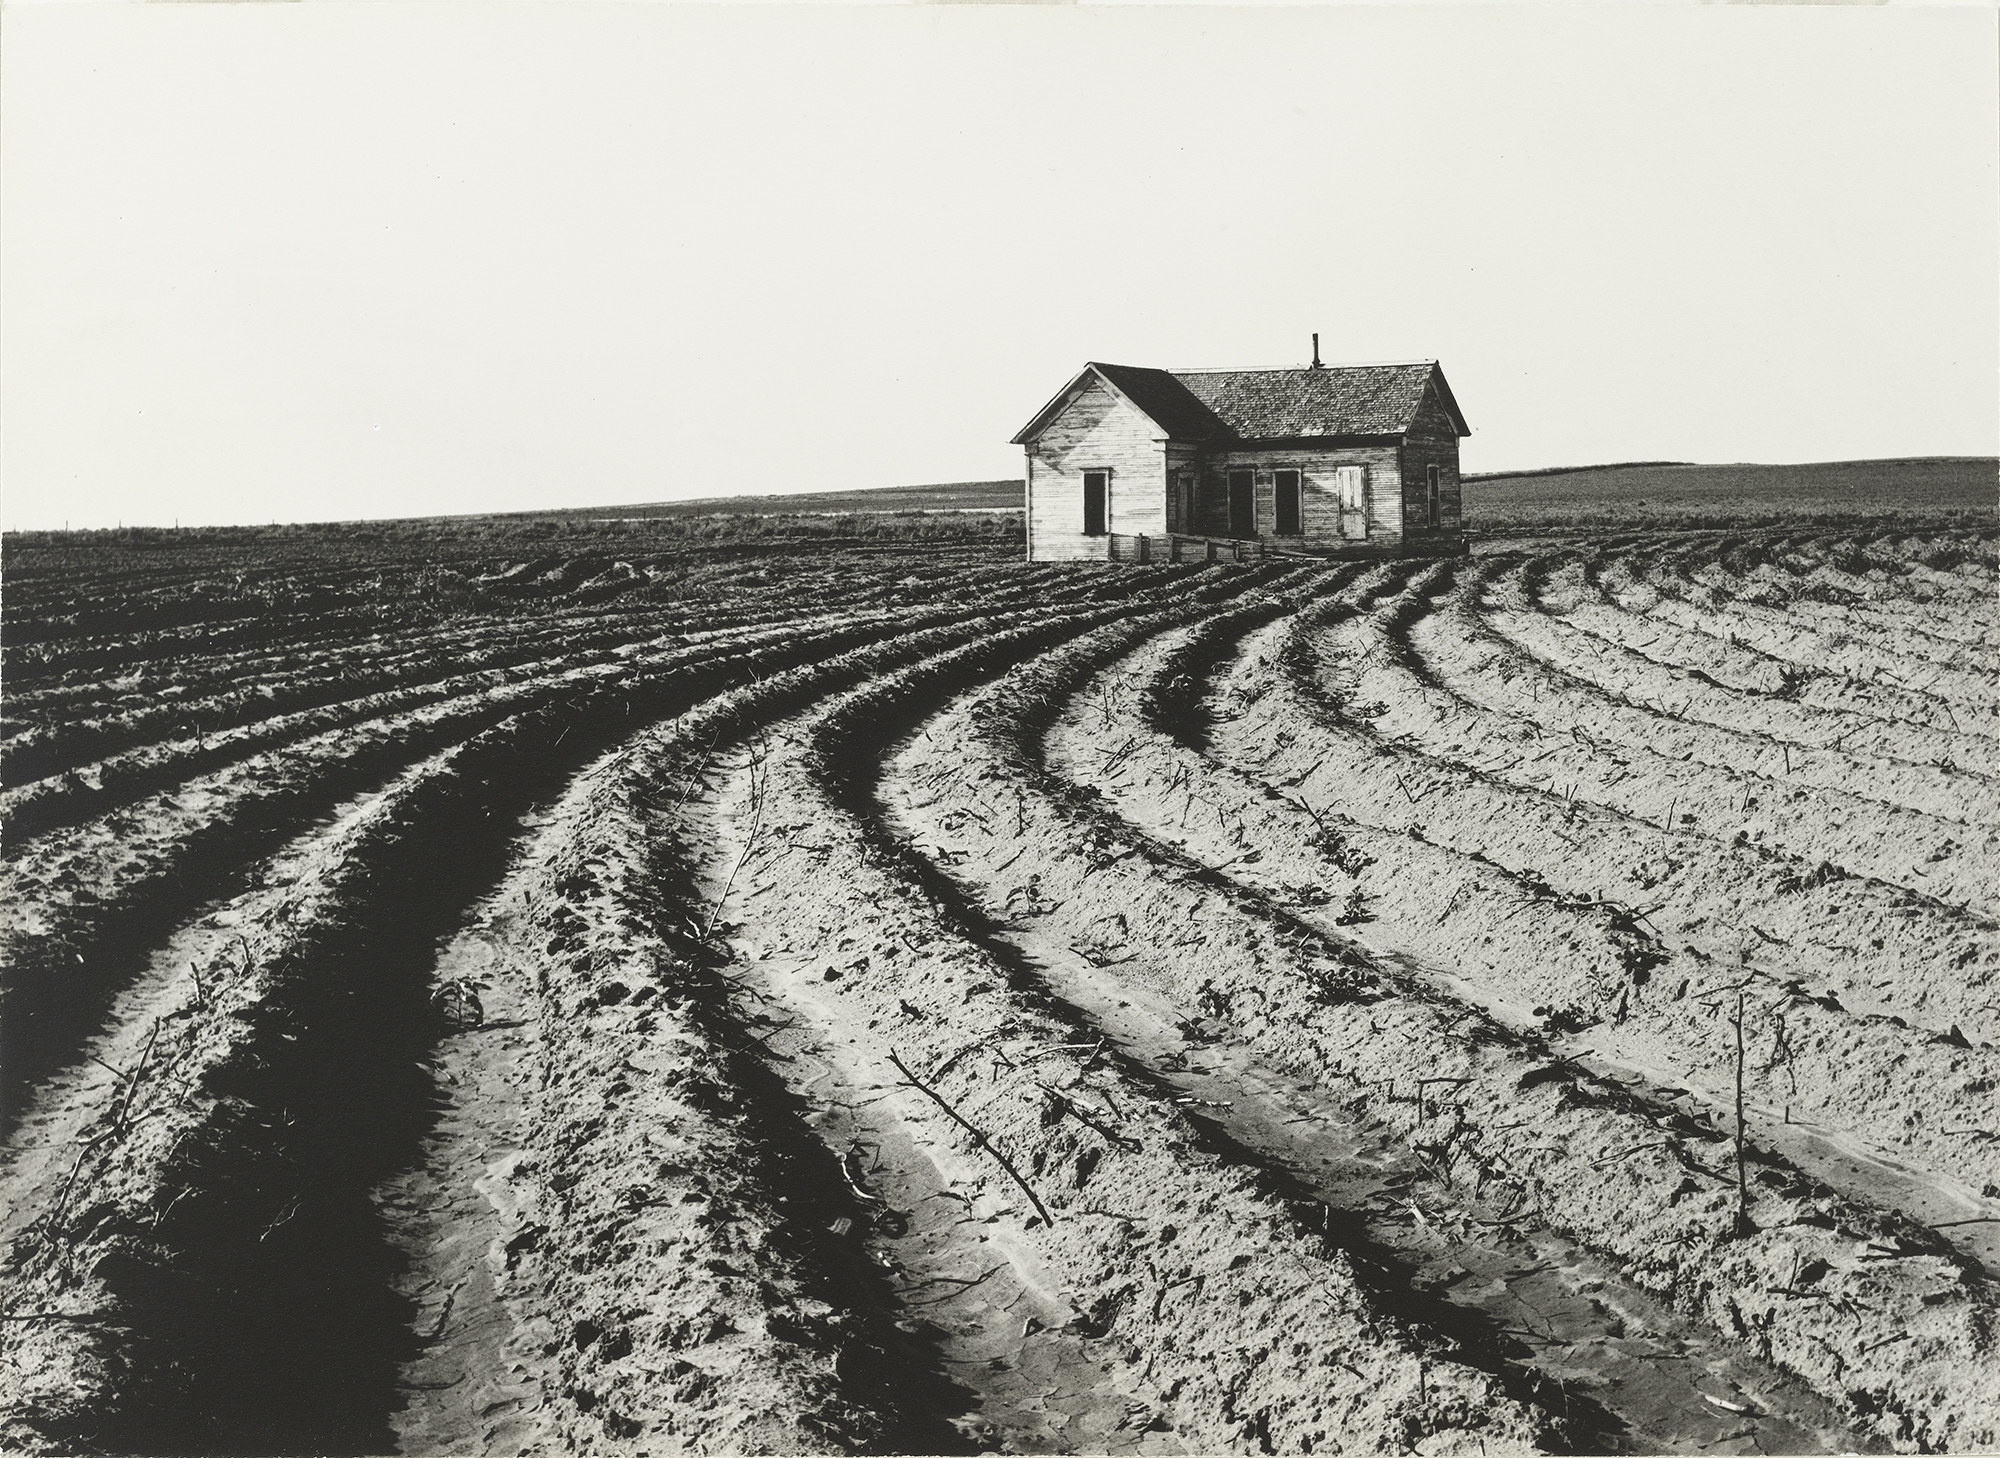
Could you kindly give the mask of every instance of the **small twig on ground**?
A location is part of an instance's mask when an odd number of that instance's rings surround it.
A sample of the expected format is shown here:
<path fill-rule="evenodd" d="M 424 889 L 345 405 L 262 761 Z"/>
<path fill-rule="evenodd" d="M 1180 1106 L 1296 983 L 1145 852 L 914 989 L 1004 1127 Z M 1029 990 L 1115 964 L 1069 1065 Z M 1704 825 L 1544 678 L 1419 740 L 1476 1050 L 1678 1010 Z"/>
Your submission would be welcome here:
<path fill-rule="evenodd" d="M 764 808 L 769 773 L 765 747 L 760 744 L 750 767 L 752 817 L 743 847 L 711 910 L 700 939 L 706 941 L 712 938 L 728 897 L 743 866 L 755 848 Z"/>
<path fill-rule="evenodd" d="M 1191 1284 L 1196 1286 L 1198 1294 L 1205 1287 L 1206 1273 L 1197 1273 L 1166 1283 L 1157 1290 L 1152 1309 L 1152 1320 L 1159 1321 L 1165 1295 L 1178 1287 Z"/>
<path fill-rule="evenodd" d="M 1745 1043 L 1743 1027 L 1747 981 L 1737 986 L 1735 1011 L 1733 1017 L 1735 1040 L 1734 1152 L 1736 1171 L 1737 1199 L 1735 1226 L 1737 1235 L 1747 1235 L 1753 1230 L 1748 1211 L 1747 1179 L 1745 1161 L 1745 1106 L 1744 1089 Z"/>
<path fill-rule="evenodd" d="M 966 1044 L 946 1057 L 929 1075 L 932 1082 L 939 1080 L 967 1054 L 982 1046 L 986 1040 L 982 1038 Z"/>
<path fill-rule="evenodd" d="M 1593 1168 L 1603 1168 L 1611 1164 L 1616 1163 L 1646 1150 L 1671 1146 L 1671 1140 L 1660 1140 L 1635 1145 L 1617 1153 L 1602 1158 L 1593 1162 Z"/>
<path fill-rule="evenodd" d="M 963 1117 L 952 1105 L 933 1089 L 915 1076 L 895 1053 L 890 1053 L 890 1060 L 909 1085 L 922 1093 L 939 1107 L 944 1113 L 968 1132 L 979 1146 L 991 1155 L 1026 1195 L 1046 1225 L 1053 1227 L 1053 1217 L 1039 1197 L 1013 1164 L 982 1131 Z"/>
<path fill-rule="evenodd" d="M 126 1124 L 138 1085 L 145 1071 L 160 1029 L 160 1019 L 155 1019 L 146 1044 L 128 1081 L 126 1090 L 114 1123 L 114 1128 L 123 1128 Z"/>
<path fill-rule="evenodd" d="M 861 1184 L 857 1170 L 857 1150 L 851 1146 L 837 1160 L 843 1178 L 856 1198 L 866 1205 L 886 1207 L 887 1203 L 884 1199 L 868 1190 Z"/>
<path fill-rule="evenodd" d="M 945 1275 L 921 1278 L 912 1282 L 912 1286 L 922 1286 L 936 1284 L 947 1284 L 967 1289 L 977 1286 L 1008 1266 L 1003 1262 L 990 1268 L 976 1277 L 960 1277 Z"/>
<path fill-rule="evenodd" d="M 1467 882 L 1460 885 L 1448 900 L 1445 906 L 1436 919 L 1435 924 L 1441 925 L 1458 906 L 1471 890 L 1471 883 Z"/>
<path fill-rule="evenodd" d="M 1141 1147 L 1138 1141 L 1109 1129 L 1065 1094 L 1040 1080 L 1034 1080 L 1038 1085 L 1062 1104 L 1067 1112 L 1115 1146 L 1136 1153 Z"/>

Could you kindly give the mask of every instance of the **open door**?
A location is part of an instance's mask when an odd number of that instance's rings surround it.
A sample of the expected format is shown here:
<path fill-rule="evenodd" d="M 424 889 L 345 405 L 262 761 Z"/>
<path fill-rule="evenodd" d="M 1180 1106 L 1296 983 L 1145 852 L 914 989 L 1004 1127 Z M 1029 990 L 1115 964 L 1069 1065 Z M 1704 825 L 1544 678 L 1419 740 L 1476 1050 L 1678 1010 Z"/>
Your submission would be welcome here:
<path fill-rule="evenodd" d="M 1340 513 L 1340 532 L 1343 539 L 1365 539 L 1367 532 L 1365 490 L 1365 468 L 1359 465 L 1338 467 L 1335 474 Z"/>
<path fill-rule="evenodd" d="M 1171 512 L 1168 526 L 1170 532 L 1193 533 L 1198 530 L 1197 499 L 1197 474 L 1192 471 L 1182 471 L 1177 474 L 1174 494 L 1170 501 Z"/>
<path fill-rule="evenodd" d="M 1274 536 L 1295 537 L 1302 535 L 1301 473 L 1296 470 L 1279 470 L 1274 473 Z"/>
<path fill-rule="evenodd" d="M 1254 472 L 1247 470 L 1229 472 L 1227 476 L 1229 535 L 1238 538 L 1255 537 L 1254 490 Z"/>

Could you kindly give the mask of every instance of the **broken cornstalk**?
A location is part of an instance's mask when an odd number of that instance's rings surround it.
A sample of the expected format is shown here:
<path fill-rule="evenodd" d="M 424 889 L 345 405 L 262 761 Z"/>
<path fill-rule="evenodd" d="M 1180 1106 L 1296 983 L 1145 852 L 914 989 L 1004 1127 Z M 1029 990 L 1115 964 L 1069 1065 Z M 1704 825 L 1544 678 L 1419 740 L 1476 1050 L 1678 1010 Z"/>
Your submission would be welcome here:
<path fill-rule="evenodd" d="M 1734 1153 L 1736 1170 L 1737 1198 L 1735 1229 L 1738 1236 L 1749 1234 L 1753 1229 L 1748 1212 L 1747 1182 L 1745 1160 L 1745 1100 L 1744 1095 L 1745 1041 L 1743 1028 L 1747 982 L 1736 987 L 1736 1005 L 1733 1019 L 1735 1039 Z"/>
<path fill-rule="evenodd" d="M 1053 1227 L 1053 1217 L 1033 1189 L 1010 1160 L 993 1143 L 988 1136 L 960 1114 L 953 1106 L 931 1087 L 915 1076 L 893 1051 L 888 1057 L 907 1084 L 922 1093 L 933 1102 L 949 1117 L 972 1136 L 978 1146 L 990 1154 L 1028 1198 L 1046 1225 Z"/>

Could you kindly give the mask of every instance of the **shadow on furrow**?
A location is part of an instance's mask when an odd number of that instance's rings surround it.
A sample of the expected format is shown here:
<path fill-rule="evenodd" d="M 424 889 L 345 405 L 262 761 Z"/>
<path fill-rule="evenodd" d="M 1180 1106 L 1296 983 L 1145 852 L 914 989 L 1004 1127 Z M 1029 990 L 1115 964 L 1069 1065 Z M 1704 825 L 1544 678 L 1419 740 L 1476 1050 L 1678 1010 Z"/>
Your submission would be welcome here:
<path fill-rule="evenodd" d="M 1296 1233 L 1349 1256 L 1358 1282 L 1378 1310 L 1452 1355 L 1452 1359 L 1491 1377 L 1520 1404 L 1562 1416 L 1563 1451 L 1596 1452 L 1616 1446 L 1626 1425 L 1593 1399 L 1564 1389 L 1521 1367 L 1524 1350 L 1496 1317 L 1418 1286 L 1414 1267 L 1403 1253 L 1375 1238 L 1361 1213 L 1335 1207 L 1305 1171 L 1236 1137 L 1220 1117 L 1203 1115 L 1188 1103 L 1186 1086 L 1134 1057 L 1098 1019 L 1053 987 L 1040 964 L 950 875 L 894 832 L 893 811 L 884 798 L 883 778 L 888 760 L 938 710 L 938 702 L 975 686 L 958 682 L 909 696 L 874 721 L 880 734 L 864 759 L 844 761 L 833 799 L 863 829 L 892 873 L 906 878 L 934 902 L 943 918 L 999 968 L 1020 1003 L 1075 1031 L 1080 1040 L 1109 1039 L 1102 1057 L 1116 1066 L 1123 1077 L 1187 1114 L 1203 1151 L 1248 1174 L 1257 1193 L 1283 1203 Z M 1260 602 L 1240 610 L 1245 618 L 1265 622 L 1285 605 Z M 1230 885 L 1218 875 L 1212 882 L 1220 890 Z"/>

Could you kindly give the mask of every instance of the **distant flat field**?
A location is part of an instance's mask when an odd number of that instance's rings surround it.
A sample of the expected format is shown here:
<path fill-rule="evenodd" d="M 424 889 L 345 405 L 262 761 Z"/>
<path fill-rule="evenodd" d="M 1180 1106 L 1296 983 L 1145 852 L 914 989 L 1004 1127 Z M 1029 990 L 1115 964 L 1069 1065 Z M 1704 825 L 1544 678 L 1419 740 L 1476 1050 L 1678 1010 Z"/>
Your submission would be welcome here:
<path fill-rule="evenodd" d="M 1750 526 L 1793 522 L 1825 524 L 1888 516 L 1934 521 L 1994 515 L 2000 499 L 2000 463 L 1993 458 L 1950 457 L 1776 465 L 1640 464 L 1566 468 L 1465 478 L 1466 524 L 1476 531 L 1505 535 L 1611 528 L 1653 529 Z M 1023 503 L 1023 482 L 1010 479 L 887 487 L 852 491 L 712 498 L 578 509 L 533 514 L 574 520 L 860 513 L 1018 511 Z"/>
<path fill-rule="evenodd" d="M 539 515 L 591 518 L 670 518 L 732 514 L 838 514 L 920 511 L 1020 511 L 1024 504 L 1024 482 L 1018 479 L 894 486 L 845 491 L 706 498 L 535 513 Z"/>
<path fill-rule="evenodd" d="M 1926 520 L 1993 518 L 2000 498 L 2000 463 L 1993 458 L 1953 457 L 1774 465 L 1647 464 L 1466 477 L 1464 491 L 1466 525 L 1476 531 L 1508 534 L 1600 528 L 1669 529 L 1676 527 L 1747 526 L 1792 522 L 1834 524 L 1858 518 L 1907 517 Z"/>

